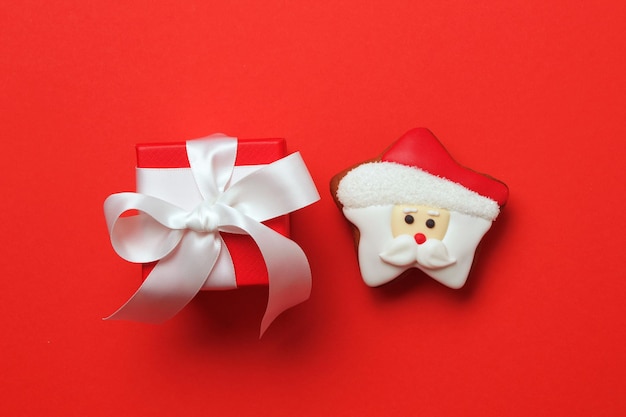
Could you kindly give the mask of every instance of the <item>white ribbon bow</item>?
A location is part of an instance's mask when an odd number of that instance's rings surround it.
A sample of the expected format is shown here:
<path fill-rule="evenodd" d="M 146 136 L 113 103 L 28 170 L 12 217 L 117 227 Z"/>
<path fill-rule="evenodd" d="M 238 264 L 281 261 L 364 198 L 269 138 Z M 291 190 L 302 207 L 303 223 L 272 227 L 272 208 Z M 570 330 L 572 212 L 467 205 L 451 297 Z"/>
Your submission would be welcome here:
<path fill-rule="evenodd" d="M 123 258 L 131 262 L 142 263 L 159 261 L 134 295 L 120 308 L 106 319 L 123 319 L 148 322 L 161 322 L 172 317 L 194 297 L 214 270 L 226 270 L 234 277 L 235 272 L 229 252 L 219 232 L 247 234 L 256 242 L 266 263 L 269 285 L 268 303 L 261 325 L 261 335 L 278 315 L 287 309 L 309 298 L 311 287 L 311 274 L 307 258 L 301 248 L 294 242 L 260 223 L 317 202 L 320 197 L 299 153 L 295 153 L 261 168 L 230 185 L 237 151 L 237 139 L 223 136 L 212 136 L 185 143 L 192 174 L 203 200 L 191 213 L 165 200 L 143 194 L 127 192 L 110 195 L 104 202 L 104 212 L 113 248 Z M 129 210 L 140 211 L 136 216 L 120 217 Z"/>

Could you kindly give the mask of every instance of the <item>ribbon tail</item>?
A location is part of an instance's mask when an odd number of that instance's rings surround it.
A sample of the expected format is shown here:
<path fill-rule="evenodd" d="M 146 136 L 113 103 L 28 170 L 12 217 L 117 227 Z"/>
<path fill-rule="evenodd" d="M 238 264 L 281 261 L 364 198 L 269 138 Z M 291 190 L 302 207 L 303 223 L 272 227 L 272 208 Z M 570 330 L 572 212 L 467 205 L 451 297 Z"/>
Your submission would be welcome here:
<path fill-rule="evenodd" d="M 308 299 L 311 291 L 311 273 L 308 261 L 302 249 L 294 242 L 271 229 L 234 209 L 220 204 L 215 206 L 223 220 L 222 225 L 237 228 L 250 235 L 256 243 L 265 261 L 268 274 L 269 291 L 267 307 L 261 324 L 260 337 L 264 333 L 275 318 L 286 310 Z"/>
<path fill-rule="evenodd" d="M 141 286 L 129 300 L 113 314 L 105 319 L 126 320 L 154 323 L 160 323 L 172 317 L 191 301 L 201 288 L 212 270 L 218 258 L 222 243 L 219 235 L 211 233 L 203 234 L 188 232 L 183 237 L 178 247 L 159 262 Z"/>
<path fill-rule="evenodd" d="M 296 243 L 278 234 L 273 234 L 272 239 L 276 240 L 275 244 L 264 245 L 260 249 L 266 261 L 268 272 L 269 290 L 267 307 L 261 323 L 260 338 L 276 317 L 286 310 L 307 300 L 310 296 L 312 284 L 310 267 L 304 251 Z"/>

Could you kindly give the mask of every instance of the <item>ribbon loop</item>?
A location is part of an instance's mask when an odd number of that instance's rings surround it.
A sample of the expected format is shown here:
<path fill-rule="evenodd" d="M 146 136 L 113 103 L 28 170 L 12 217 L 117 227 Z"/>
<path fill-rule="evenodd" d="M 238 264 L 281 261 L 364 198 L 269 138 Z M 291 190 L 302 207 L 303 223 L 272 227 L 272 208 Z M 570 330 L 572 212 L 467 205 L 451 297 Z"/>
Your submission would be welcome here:
<path fill-rule="evenodd" d="M 261 251 L 268 270 L 269 292 L 268 303 L 261 327 L 261 335 L 274 318 L 288 308 L 306 300 L 310 296 L 311 280 L 309 264 L 302 250 L 297 244 L 264 225 L 260 222 L 300 209 L 319 200 L 319 195 L 302 159 L 297 152 L 261 168 L 233 184 L 231 182 L 237 150 L 237 139 L 219 135 L 187 142 L 186 147 L 192 175 L 202 201 L 191 210 L 185 210 L 170 202 L 154 197 L 137 193 L 120 193 L 109 196 L 103 205 L 113 248 L 120 256 L 132 262 L 144 262 L 159 261 L 135 294 L 108 319 L 123 319 L 151 322 L 160 322 L 172 317 L 189 302 L 216 270 L 234 277 L 234 265 L 218 231 L 238 232 L 250 235 Z M 128 210 L 139 210 L 138 216 L 121 217 Z"/>

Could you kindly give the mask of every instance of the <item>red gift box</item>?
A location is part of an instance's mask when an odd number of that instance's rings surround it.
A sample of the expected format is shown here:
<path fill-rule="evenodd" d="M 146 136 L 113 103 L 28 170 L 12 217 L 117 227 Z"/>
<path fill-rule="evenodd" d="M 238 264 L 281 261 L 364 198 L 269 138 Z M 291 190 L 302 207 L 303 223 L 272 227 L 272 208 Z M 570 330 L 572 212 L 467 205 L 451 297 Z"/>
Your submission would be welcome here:
<path fill-rule="evenodd" d="M 267 285 L 269 280 L 264 260 L 258 247 L 252 238 L 248 235 L 220 232 L 224 242 L 230 253 L 234 267 L 237 286 L 258 285 Z M 160 143 L 138 144 L 136 148 L 138 168 L 152 168 L 167 169 L 190 168 L 185 142 L 175 142 L 173 143 Z M 269 164 L 286 156 L 286 144 L 284 139 L 239 139 L 235 164 L 235 169 L 240 166 L 264 165 Z M 279 217 L 265 221 L 263 224 L 289 238 L 289 215 L 284 215 Z M 143 265 L 142 274 L 144 280 L 155 266 L 156 262 Z M 137 192 L 143 192 L 138 188 Z"/>

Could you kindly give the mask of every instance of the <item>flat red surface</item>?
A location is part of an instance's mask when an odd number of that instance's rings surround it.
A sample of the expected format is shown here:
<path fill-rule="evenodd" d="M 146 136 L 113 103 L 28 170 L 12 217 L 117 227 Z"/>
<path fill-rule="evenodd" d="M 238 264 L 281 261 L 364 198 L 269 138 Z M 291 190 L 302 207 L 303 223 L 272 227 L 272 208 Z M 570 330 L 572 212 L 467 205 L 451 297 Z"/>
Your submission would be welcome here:
<path fill-rule="evenodd" d="M 0 411 L 0 415 L 114 416 L 118 415 L 315 416 L 485 415 L 614 416 L 626 414 L 626 275 L 623 270 L 626 222 L 623 216 L 626 146 L 626 3 L 619 1 L 510 1 L 270 2 L 160 1 L 154 2 L 32 1 L 0 3 L 0 105 L 2 213 Z M 289 152 L 300 150 L 322 195 L 322 201 L 293 215 L 292 234 L 310 257 L 314 280 L 312 299 L 280 316 L 260 341 L 256 335 L 267 297 L 265 288 L 200 294 L 182 313 L 162 326 L 102 321 L 137 289 L 140 266 L 120 260 L 109 245 L 101 204 L 109 193 L 133 190 L 134 143 L 188 140 L 216 132 L 246 137 L 286 137 Z M 459 163 L 505 181 L 512 191 L 506 209 L 484 240 L 475 268 L 463 290 L 450 290 L 419 274 L 377 289 L 367 288 L 360 279 L 349 227 L 329 197 L 328 182 L 338 170 L 377 155 L 404 132 L 419 125 L 430 128 Z"/>

